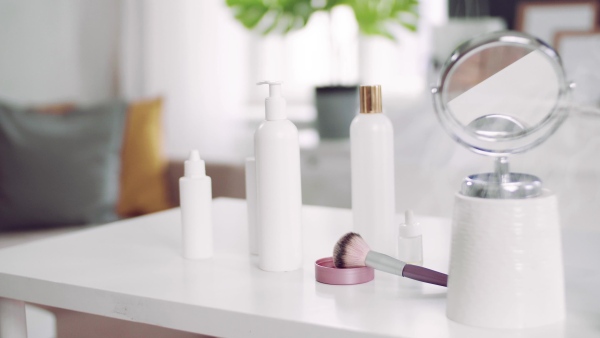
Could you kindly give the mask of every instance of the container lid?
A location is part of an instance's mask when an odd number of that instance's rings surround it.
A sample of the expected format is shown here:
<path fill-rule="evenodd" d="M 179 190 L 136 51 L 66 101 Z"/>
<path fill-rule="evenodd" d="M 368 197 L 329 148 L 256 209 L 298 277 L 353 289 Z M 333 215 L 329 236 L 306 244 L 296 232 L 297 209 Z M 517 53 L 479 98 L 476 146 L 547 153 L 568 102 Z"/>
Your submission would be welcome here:
<path fill-rule="evenodd" d="M 381 85 L 375 85 L 373 86 L 360 86 L 360 114 L 382 113 L 382 104 Z"/>
<path fill-rule="evenodd" d="M 200 158 L 199 151 L 195 149 L 191 150 L 189 158 L 184 163 L 184 177 L 202 177 L 206 176 L 205 166 L 205 162 Z"/>
<path fill-rule="evenodd" d="M 496 173 L 483 173 L 468 176 L 463 182 L 460 191 L 462 195 L 466 196 L 493 199 L 520 199 L 537 197 L 541 195 L 543 191 L 541 180 L 535 176 L 521 173 L 510 173 L 504 176 L 500 179 Z"/>
<path fill-rule="evenodd" d="M 366 283 L 374 279 L 374 269 L 370 267 L 344 268 L 343 269 L 335 268 L 333 260 L 333 256 L 319 259 L 315 263 L 315 275 L 318 282 L 326 284 L 339 285 L 349 285 Z"/>

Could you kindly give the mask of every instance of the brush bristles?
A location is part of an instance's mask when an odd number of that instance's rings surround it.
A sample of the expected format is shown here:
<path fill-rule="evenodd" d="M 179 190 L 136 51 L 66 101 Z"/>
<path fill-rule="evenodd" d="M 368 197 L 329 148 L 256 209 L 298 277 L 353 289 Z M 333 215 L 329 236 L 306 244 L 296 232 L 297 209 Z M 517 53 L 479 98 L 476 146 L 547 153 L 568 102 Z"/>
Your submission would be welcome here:
<path fill-rule="evenodd" d="M 343 268 L 360 267 L 365 266 L 365 260 L 370 248 L 360 235 L 352 232 L 349 232 L 340 238 L 340 240 L 336 243 L 333 256 L 334 260 L 334 266 L 337 268 Z"/>

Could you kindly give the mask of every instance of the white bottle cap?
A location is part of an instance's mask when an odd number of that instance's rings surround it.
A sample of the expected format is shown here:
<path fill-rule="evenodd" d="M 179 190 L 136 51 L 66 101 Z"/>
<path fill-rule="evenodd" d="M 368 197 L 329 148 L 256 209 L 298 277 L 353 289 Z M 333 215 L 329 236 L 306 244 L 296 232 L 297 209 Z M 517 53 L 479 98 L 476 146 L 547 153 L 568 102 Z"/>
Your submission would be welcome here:
<path fill-rule="evenodd" d="M 405 210 L 405 222 L 399 225 L 399 236 L 404 237 L 416 237 L 422 235 L 422 228 L 420 223 L 414 221 L 414 215 L 412 210 Z"/>
<path fill-rule="evenodd" d="M 200 159 L 199 151 L 195 149 L 190 152 L 189 159 L 184 162 L 184 176 L 189 177 L 193 177 L 204 176 L 206 175 L 205 166 L 205 162 Z"/>
<path fill-rule="evenodd" d="M 257 85 L 268 84 L 269 86 L 269 97 L 265 99 L 265 114 L 266 120 L 270 121 L 275 120 L 283 120 L 287 118 L 286 113 L 286 101 L 281 95 L 281 86 L 282 82 L 278 81 L 262 81 L 257 83 Z"/>

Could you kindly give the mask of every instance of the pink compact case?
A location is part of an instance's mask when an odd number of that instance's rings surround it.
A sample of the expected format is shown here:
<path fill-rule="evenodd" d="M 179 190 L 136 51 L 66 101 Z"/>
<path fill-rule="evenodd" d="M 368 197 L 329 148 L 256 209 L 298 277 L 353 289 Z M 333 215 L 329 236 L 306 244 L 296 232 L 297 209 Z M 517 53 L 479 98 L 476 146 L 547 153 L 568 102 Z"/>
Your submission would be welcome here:
<path fill-rule="evenodd" d="M 320 258 L 315 263 L 315 276 L 317 281 L 324 284 L 341 285 L 350 285 L 366 283 L 374 279 L 374 269 L 370 267 L 345 268 L 339 269 L 334 266 L 333 257 Z"/>

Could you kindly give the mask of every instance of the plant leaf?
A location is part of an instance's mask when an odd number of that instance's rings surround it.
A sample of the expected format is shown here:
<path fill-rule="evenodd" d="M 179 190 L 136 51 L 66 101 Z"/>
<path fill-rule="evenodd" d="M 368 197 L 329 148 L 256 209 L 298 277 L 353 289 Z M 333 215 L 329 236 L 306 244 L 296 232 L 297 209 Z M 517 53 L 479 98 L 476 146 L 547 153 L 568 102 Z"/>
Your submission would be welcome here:
<path fill-rule="evenodd" d="M 352 8 L 361 33 L 368 35 L 378 35 L 395 40 L 388 27 L 393 24 L 398 24 L 410 31 L 416 31 L 418 18 L 418 0 L 326 0 L 319 6 L 312 0 L 225 0 L 226 4 L 233 10 L 235 18 L 247 28 L 253 30 L 257 30 L 265 34 L 270 34 L 276 32 L 285 34 L 291 31 L 305 27 L 313 13 L 320 11 L 331 11 L 335 6 L 346 5 Z"/>

